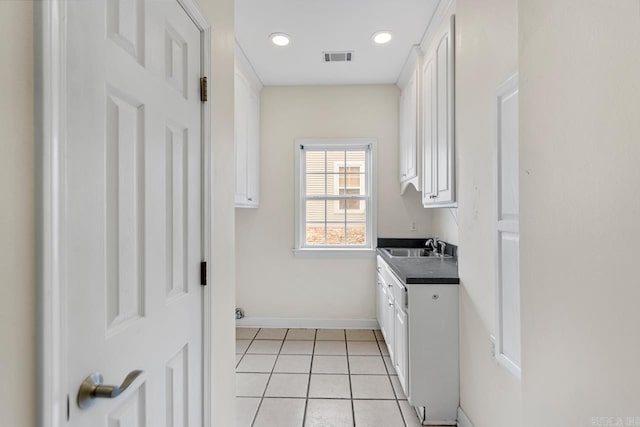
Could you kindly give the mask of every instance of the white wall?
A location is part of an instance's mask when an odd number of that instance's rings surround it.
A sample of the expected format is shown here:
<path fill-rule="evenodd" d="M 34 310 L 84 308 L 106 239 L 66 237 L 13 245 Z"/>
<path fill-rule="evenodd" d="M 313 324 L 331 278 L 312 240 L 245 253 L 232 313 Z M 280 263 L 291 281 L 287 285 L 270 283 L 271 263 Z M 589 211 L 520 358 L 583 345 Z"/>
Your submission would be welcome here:
<path fill-rule="evenodd" d="M 36 424 L 35 379 L 36 357 L 35 349 L 34 220 L 34 191 L 33 2 L 26 0 L 0 1 L 0 186 L 2 205 L 0 212 L 0 390 L 0 411 L 3 426 L 30 427 Z M 199 0 L 214 27 L 212 48 L 214 68 L 211 91 L 213 123 L 214 173 L 213 182 L 214 204 L 213 320 L 213 332 L 215 343 L 213 350 L 213 389 L 215 425 L 230 426 L 235 422 L 234 372 L 235 356 L 233 311 L 235 306 L 234 261 L 234 236 L 233 188 L 227 184 L 234 179 L 233 120 L 233 22 L 234 0 Z"/>
<path fill-rule="evenodd" d="M 402 198 L 399 193 L 398 170 L 398 113 L 399 89 L 392 85 L 374 86 L 264 87 L 261 96 L 261 147 L 260 206 L 257 210 L 236 208 L 237 265 L 237 303 L 251 317 L 329 318 L 340 319 L 375 319 L 375 259 L 296 259 L 292 251 L 294 240 L 294 139 L 302 137 L 374 137 L 378 142 L 378 237 L 417 237 L 430 235 L 430 216 L 421 206 L 420 194 L 411 187 Z M 418 231 L 409 232 L 409 223 L 416 221 Z"/>
<path fill-rule="evenodd" d="M 640 379 L 640 278 L 638 268 L 640 256 L 640 53 L 640 3 L 636 0 L 597 1 L 571 0 L 520 0 L 520 57 L 521 247 L 523 346 L 523 389 L 525 426 L 555 426 L 634 425 L 628 417 L 640 417 L 639 389 Z M 615 417 L 599 424 L 591 417 Z"/>
<path fill-rule="evenodd" d="M 35 327 L 34 220 L 34 173 L 33 88 L 33 4 L 28 1 L 0 1 L 0 199 L 2 203 L 0 215 L 0 404 L 1 424 L 14 427 L 26 427 L 35 425 Z"/>
<path fill-rule="evenodd" d="M 432 224 L 434 231 L 434 235 L 447 242 L 457 245 L 459 244 L 459 230 L 458 219 L 459 215 L 458 208 L 440 208 L 431 210 L 432 218 Z"/>
<path fill-rule="evenodd" d="M 490 335 L 495 334 L 494 315 L 495 276 L 494 269 L 494 243 L 496 191 L 494 182 L 496 133 L 495 92 L 498 85 L 518 70 L 518 0 L 457 0 L 455 5 L 456 21 L 456 143 L 458 200 L 457 223 L 453 216 L 457 210 L 441 209 L 436 211 L 433 218 L 434 234 L 459 244 L 460 304 L 460 366 L 461 406 L 476 427 L 516 427 L 522 425 L 522 400 L 520 383 L 504 369 L 495 364 L 491 354 Z"/>
<path fill-rule="evenodd" d="M 209 97 L 211 103 L 212 121 L 213 174 L 212 181 L 212 208 L 213 218 L 212 229 L 213 239 L 211 267 L 212 291 L 210 304 L 212 304 L 212 396 L 213 426 L 233 426 L 235 422 L 235 325 L 234 317 L 235 305 L 235 286 L 234 185 L 229 185 L 235 178 L 234 134 L 234 0 L 198 0 L 213 27 L 212 38 L 212 72 Z"/>

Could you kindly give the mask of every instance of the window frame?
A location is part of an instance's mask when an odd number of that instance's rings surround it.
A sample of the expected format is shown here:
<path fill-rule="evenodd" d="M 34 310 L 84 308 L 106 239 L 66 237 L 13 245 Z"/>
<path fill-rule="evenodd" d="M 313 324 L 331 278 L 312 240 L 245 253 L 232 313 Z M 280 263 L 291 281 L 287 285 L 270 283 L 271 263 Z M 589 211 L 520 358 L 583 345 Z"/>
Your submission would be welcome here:
<path fill-rule="evenodd" d="M 321 139 L 301 138 L 294 141 L 295 173 L 295 196 L 294 253 L 296 257 L 320 257 L 324 258 L 339 257 L 374 257 L 377 244 L 377 190 L 376 186 L 377 178 L 377 140 L 370 138 L 343 138 Z M 365 245 L 321 245 L 307 245 L 305 240 L 306 234 L 306 212 L 305 203 L 307 199 L 306 190 L 306 173 L 305 152 L 312 151 L 336 151 L 355 150 L 358 149 L 366 149 L 368 154 L 365 159 L 364 166 L 365 184 L 364 182 L 365 202 L 367 216 L 365 225 L 366 241 Z"/>

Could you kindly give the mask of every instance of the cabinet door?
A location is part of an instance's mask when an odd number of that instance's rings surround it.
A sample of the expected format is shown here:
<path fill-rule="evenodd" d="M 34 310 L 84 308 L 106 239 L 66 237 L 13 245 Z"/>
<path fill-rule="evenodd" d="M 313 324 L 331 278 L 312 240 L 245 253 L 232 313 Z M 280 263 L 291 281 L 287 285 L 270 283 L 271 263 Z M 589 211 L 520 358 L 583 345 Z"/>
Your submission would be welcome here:
<path fill-rule="evenodd" d="M 386 303 L 384 307 L 385 312 L 384 317 L 384 321 L 385 325 L 386 333 L 385 339 L 391 360 L 394 364 L 395 358 L 395 336 L 394 319 L 395 315 L 394 302 L 392 294 L 391 289 L 385 286 L 386 298 Z"/>
<path fill-rule="evenodd" d="M 393 360 L 393 364 L 404 392 L 408 397 L 407 377 L 408 379 L 408 341 L 407 316 L 405 312 L 396 304 L 394 308 L 394 350 L 395 356 Z"/>
<path fill-rule="evenodd" d="M 247 177 L 248 169 L 247 159 L 248 153 L 248 140 L 249 136 L 248 132 L 249 110 L 249 84 L 241 73 L 237 72 L 235 74 L 235 162 L 236 166 L 235 199 L 235 203 L 243 205 L 247 202 L 248 181 Z"/>
<path fill-rule="evenodd" d="M 376 318 L 382 332 L 383 336 L 385 335 L 384 324 L 384 305 L 386 302 L 386 295 L 384 292 L 384 283 L 380 275 L 377 275 L 376 294 Z"/>
<path fill-rule="evenodd" d="M 417 70 L 416 70 L 409 81 L 406 89 L 407 93 L 407 106 L 406 110 L 407 116 L 407 131 L 408 135 L 405 148 L 405 179 L 412 179 L 417 177 L 417 106 L 417 93 L 418 79 Z"/>
<path fill-rule="evenodd" d="M 260 150 L 259 146 L 260 134 L 260 103 L 259 92 L 251 88 L 249 92 L 248 136 L 247 171 L 247 191 L 246 204 L 249 206 L 258 206 L 259 202 L 259 162 Z"/>
<path fill-rule="evenodd" d="M 418 76 L 417 69 L 402 90 L 400 100 L 400 130 L 399 159 L 400 183 L 416 178 L 418 174 L 417 161 L 417 93 L 417 84 Z"/>
<path fill-rule="evenodd" d="M 435 153 L 437 165 L 436 173 L 437 193 L 436 202 L 440 204 L 445 203 L 450 203 L 454 201 L 454 159 L 453 92 L 453 47 L 451 41 L 451 30 L 443 35 L 437 46 L 436 53 L 437 114 L 436 145 Z"/>
<path fill-rule="evenodd" d="M 406 111 L 407 105 L 406 101 L 407 97 L 407 92 L 403 89 L 401 92 L 399 102 L 399 174 L 399 179 L 401 183 L 406 180 L 407 171 L 406 156 L 408 132 L 407 125 L 407 113 Z"/>
<path fill-rule="evenodd" d="M 422 130 L 422 146 L 423 184 L 422 197 L 424 207 L 456 207 L 455 182 L 455 165 L 454 104 L 454 17 L 451 16 L 449 26 L 438 36 L 427 50 L 422 71 Z"/>
<path fill-rule="evenodd" d="M 423 99 L 423 131 L 422 135 L 423 163 L 423 171 L 422 200 L 424 205 L 434 203 L 437 193 L 435 182 L 437 163 L 434 155 L 435 149 L 436 123 L 436 89 L 435 84 L 434 61 L 433 57 L 427 57 L 422 69 Z"/>

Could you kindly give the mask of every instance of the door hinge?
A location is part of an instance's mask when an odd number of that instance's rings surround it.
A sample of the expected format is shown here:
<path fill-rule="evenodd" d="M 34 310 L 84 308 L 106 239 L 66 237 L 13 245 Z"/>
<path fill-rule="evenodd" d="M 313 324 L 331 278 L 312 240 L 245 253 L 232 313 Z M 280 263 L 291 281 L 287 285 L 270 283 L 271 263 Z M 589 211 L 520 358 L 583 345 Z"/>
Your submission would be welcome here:
<path fill-rule="evenodd" d="M 68 422 L 70 419 L 70 398 L 68 393 L 66 403 L 66 416 Z"/>
<path fill-rule="evenodd" d="M 207 285 L 207 264 L 206 260 L 201 262 L 200 271 L 200 283 L 203 287 Z"/>
<path fill-rule="evenodd" d="M 205 77 L 201 77 L 200 82 L 201 101 L 203 102 L 207 102 L 208 100 L 208 83 L 206 75 Z"/>

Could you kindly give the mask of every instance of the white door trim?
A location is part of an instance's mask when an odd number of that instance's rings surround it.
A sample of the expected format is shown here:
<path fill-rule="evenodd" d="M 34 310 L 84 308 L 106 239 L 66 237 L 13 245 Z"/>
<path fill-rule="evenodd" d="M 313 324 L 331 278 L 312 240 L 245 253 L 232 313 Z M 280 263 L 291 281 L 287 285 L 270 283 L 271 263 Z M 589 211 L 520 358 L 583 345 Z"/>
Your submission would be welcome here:
<path fill-rule="evenodd" d="M 75 403 L 75 396 L 67 396 L 67 342 L 65 333 L 67 288 L 64 282 L 65 248 L 63 224 L 66 213 L 64 209 L 66 129 L 66 16 L 67 0 L 44 0 L 35 3 L 34 14 L 35 73 L 36 159 L 36 307 L 37 317 L 37 422 L 39 427 L 64 427 L 67 423 L 67 405 Z M 202 187 L 203 257 L 211 265 L 212 152 L 211 147 L 211 102 L 202 103 L 202 132 L 203 144 Z M 211 269 L 207 273 L 207 285 L 203 290 L 203 427 L 210 427 L 212 423 L 211 404 L 211 285 Z M 212 27 L 195 0 L 176 0 L 201 32 L 202 64 L 202 75 L 211 78 L 211 41 Z"/>

